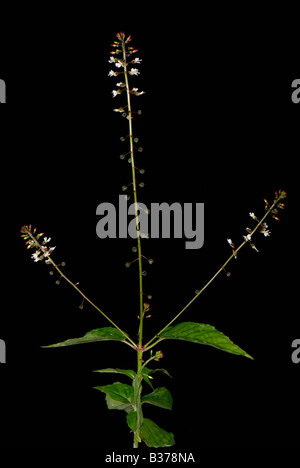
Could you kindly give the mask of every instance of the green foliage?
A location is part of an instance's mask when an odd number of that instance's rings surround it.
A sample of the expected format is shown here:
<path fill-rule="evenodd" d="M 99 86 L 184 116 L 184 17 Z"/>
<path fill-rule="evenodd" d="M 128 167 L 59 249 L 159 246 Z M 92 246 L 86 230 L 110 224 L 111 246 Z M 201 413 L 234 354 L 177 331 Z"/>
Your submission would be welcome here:
<path fill-rule="evenodd" d="M 166 447 L 171 446 L 175 444 L 174 436 L 172 432 L 168 432 L 160 427 L 154 422 L 148 418 L 144 418 L 141 425 L 140 434 L 141 440 L 145 442 L 148 447 Z M 137 428 L 137 412 L 132 412 L 127 415 L 127 423 L 129 427 L 132 431 L 136 432 Z"/>
<path fill-rule="evenodd" d="M 126 384 L 123 384 L 119 382 L 115 382 L 115 383 L 108 385 L 104 386 L 100 386 L 94 387 L 96 389 L 104 393 L 109 395 L 115 400 L 125 403 L 133 403 L 134 396 L 134 392 L 133 387 Z"/>
<path fill-rule="evenodd" d="M 265 215 L 259 220 L 253 212 L 248 213 L 257 225 L 251 229 L 246 227 L 247 234 L 243 236 L 243 241 L 239 246 L 235 247 L 231 239 L 227 240 L 233 252 L 212 277 L 164 328 L 145 344 L 143 340 L 144 318 L 152 317 L 148 313 L 151 306 L 144 302 L 145 296 L 143 285 L 143 278 L 146 273 L 143 269 L 143 261 L 148 259 L 148 265 L 154 262 L 143 255 L 141 246 L 142 232 L 137 237 L 137 244 L 132 250 L 137 253 L 137 258 L 131 262 L 124 264 L 128 267 L 137 260 L 139 267 L 139 326 L 137 339 L 133 340 L 79 289 L 78 283 L 74 284 L 63 272 L 60 267 L 65 265 L 65 261 L 57 265 L 51 257 L 55 247 L 48 247 L 49 238 L 45 237 L 41 240 L 43 233 L 37 234 L 36 228 L 32 229 L 31 225 L 24 225 L 21 229 L 21 235 L 25 242 L 27 249 L 35 249 L 32 258 L 36 262 L 44 261 L 51 266 L 51 276 L 55 270 L 59 274 L 58 285 L 62 279 L 70 284 L 82 298 L 100 313 L 112 326 L 91 330 L 81 337 L 71 339 L 44 347 L 45 348 L 64 347 L 78 344 L 110 340 L 123 342 L 132 348 L 137 355 L 137 372 L 131 369 L 107 368 L 94 371 L 100 373 L 111 373 L 124 375 L 132 380 L 132 386 L 118 382 L 108 385 L 93 387 L 105 394 L 106 402 L 109 409 L 126 411 L 127 425 L 134 433 L 134 449 L 143 440 L 148 447 L 167 447 L 175 444 L 173 434 L 161 428 L 153 421 L 143 417 L 142 407 L 148 404 L 171 410 L 173 402 L 170 392 L 164 387 L 153 388 L 153 373 L 160 372 L 171 377 L 167 370 L 161 368 L 153 369 L 146 367 L 149 362 L 153 360 L 157 361 L 163 357 L 162 351 L 158 351 L 153 355 L 153 348 L 163 340 L 182 340 L 199 344 L 208 345 L 229 353 L 243 356 L 252 359 L 250 355 L 244 351 L 221 332 L 211 325 L 192 322 L 185 322 L 172 325 L 181 315 L 220 274 L 230 275 L 225 268 L 232 259 L 237 257 L 238 252 L 246 245 L 258 251 L 252 241 L 254 234 L 258 231 L 267 237 L 271 234 L 264 220 L 269 216 L 279 221 L 278 210 L 284 208 L 284 204 L 280 201 L 286 197 L 286 191 L 280 190 L 275 193 L 275 198 L 271 204 L 265 199 Z M 137 191 L 136 168 L 142 175 L 145 169 L 137 169 L 135 165 L 135 149 L 141 153 L 142 147 L 136 148 L 134 144 L 139 140 L 133 137 L 133 129 L 132 124 L 134 111 L 131 106 L 131 97 L 143 95 L 144 92 L 130 86 L 129 75 L 139 75 L 138 69 L 132 68 L 131 64 L 138 64 L 142 61 L 137 56 L 133 59 L 132 55 L 138 50 L 128 44 L 132 40 L 131 36 L 126 37 L 125 32 L 118 32 L 112 45 L 113 49 L 109 62 L 118 68 L 109 72 L 109 76 L 116 77 L 121 73 L 123 81 L 116 84 L 118 89 L 112 91 L 113 97 L 123 94 L 127 96 L 127 104 L 113 110 L 128 119 L 128 137 L 121 137 L 122 142 L 128 141 L 129 151 L 121 155 L 122 160 L 129 154 L 128 160 L 132 168 L 132 183 L 123 187 L 124 191 L 132 184 L 135 212 L 136 226 L 139 226 L 138 217 L 140 208 L 138 202 Z M 142 386 L 143 380 L 150 386 L 153 391 L 142 396 Z M 188 405 L 192 405 L 188 393 L 185 397 Z M 144 354 L 151 350 L 150 357 L 147 361 Z M 139 187 L 144 187 L 144 182 L 138 182 Z M 191 389 L 187 387 L 187 392 L 191 393 Z M 149 300 L 152 295 L 146 295 Z"/>
<path fill-rule="evenodd" d="M 167 370 L 165 369 L 150 369 L 146 367 L 143 367 L 141 371 L 143 378 L 149 385 L 154 391 L 154 388 L 152 384 L 150 379 L 153 379 L 152 374 L 156 372 L 161 372 L 171 377 L 171 376 Z"/>
<path fill-rule="evenodd" d="M 106 402 L 109 409 L 123 410 L 130 414 L 134 409 L 134 391 L 133 387 L 126 384 L 123 384 L 119 382 L 112 383 L 114 384 L 103 386 L 98 386 L 94 388 L 106 394 Z"/>
<path fill-rule="evenodd" d="M 164 387 L 157 387 L 152 393 L 144 395 L 141 399 L 142 403 L 146 403 L 154 405 L 163 408 L 171 410 L 172 409 L 173 399 L 169 391 Z"/>
<path fill-rule="evenodd" d="M 136 376 L 136 372 L 135 371 L 130 369 L 126 370 L 117 368 L 105 368 L 107 369 L 102 369 L 93 371 L 93 372 L 102 373 L 114 373 L 123 374 L 127 376 L 132 379 Z"/>
<path fill-rule="evenodd" d="M 171 446 L 175 444 L 174 436 L 172 432 L 168 432 L 160 427 L 154 422 L 150 419 L 144 418 L 143 421 L 140 432 L 141 438 L 144 441 L 148 447 L 166 447 Z"/>
<path fill-rule="evenodd" d="M 92 330 L 87 333 L 83 337 L 77 338 L 69 339 L 65 341 L 42 347 L 45 348 L 62 347 L 85 343 L 100 341 L 106 341 L 110 340 L 119 341 L 125 341 L 126 335 L 117 329 L 112 327 L 103 327 L 105 328 L 100 328 Z"/>
<path fill-rule="evenodd" d="M 200 344 L 208 345 L 227 352 L 233 354 L 241 355 L 253 359 L 251 356 L 236 345 L 226 336 L 211 325 L 192 322 L 183 322 L 176 325 L 166 328 L 163 332 L 159 334 L 159 338 L 166 339 L 172 339 L 188 341 Z"/>

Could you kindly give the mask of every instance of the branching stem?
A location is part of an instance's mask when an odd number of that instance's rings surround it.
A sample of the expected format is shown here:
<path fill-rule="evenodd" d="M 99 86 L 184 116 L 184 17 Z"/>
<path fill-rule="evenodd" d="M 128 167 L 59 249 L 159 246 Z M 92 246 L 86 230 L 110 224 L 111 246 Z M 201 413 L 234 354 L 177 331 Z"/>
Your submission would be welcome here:
<path fill-rule="evenodd" d="M 232 254 L 221 267 L 203 287 L 183 308 L 169 323 L 165 326 L 149 341 L 144 345 L 145 351 L 146 351 L 153 347 L 161 341 L 159 335 L 175 322 L 192 303 L 202 294 L 205 290 L 217 277 L 224 270 L 226 266 L 236 255 L 240 251 L 244 245 L 248 243 L 248 240 L 244 240 L 239 246 L 238 248 L 234 250 Z M 267 217 L 274 209 L 278 203 L 281 199 L 280 195 L 275 200 L 266 213 L 261 219 L 251 233 L 251 239 L 253 235 L 262 224 Z M 155 341 L 156 337 L 159 340 Z M 153 344 L 149 346 L 152 342 Z"/>
<path fill-rule="evenodd" d="M 62 271 L 56 264 L 49 255 L 46 260 L 53 266 L 63 279 L 65 279 L 81 296 L 103 316 L 117 329 L 123 334 L 124 334 L 129 342 L 124 340 L 124 342 L 134 349 L 136 349 L 136 343 L 116 324 L 97 306 L 71 281 Z M 31 239 L 34 243 L 37 248 L 42 252 L 43 250 L 42 245 L 38 241 L 34 235 L 32 234 L 31 230 L 27 229 L 26 233 Z"/>

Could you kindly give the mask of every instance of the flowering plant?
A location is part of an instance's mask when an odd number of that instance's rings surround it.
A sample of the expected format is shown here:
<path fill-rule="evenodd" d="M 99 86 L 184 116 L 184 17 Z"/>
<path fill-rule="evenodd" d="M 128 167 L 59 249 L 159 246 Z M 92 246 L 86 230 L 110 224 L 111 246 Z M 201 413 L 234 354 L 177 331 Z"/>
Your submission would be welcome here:
<path fill-rule="evenodd" d="M 33 249 L 32 258 L 35 262 L 43 261 L 52 268 L 50 273 L 58 272 L 59 278 L 56 283 L 65 280 L 93 307 L 109 322 L 110 326 L 94 329 L 77 338 L 72 338 L 62 342 L 46 346 L 46 348 L 61 347 L 84 343 L 109 340 L 122 342 L 134 350 L 137 357 L 137 369 L 105 368 L 94 371 L 100 373 L 111 373 L 124 375 L 131 380 L 131 385 L 117 381 L 107 385 L 94 387 L 105 395 L 108 408 L 125 411 L 128 427 L 133 433 L 133 445 L 136 449 L 141 441 L 150 447 L 163 447 L 175 445 L 174 434 L 162 428 L 149 418 L 144 417 L 144 405 L 148 404 L 171 410 L 173 399 L 167 387 L 153 387 L 153 373 L 160 372 L 170 375 L 166 369 L 153 367 L 153 361 L 158 361 L 164 357 L 163 351 L 153 349 L 165 340 L 182 340 L 212 346 L 220 350 L 252 359 L 250 355 L 235 344 L 226 336 L 211 325 L 195 322 L 175 322 L 222 272 L 230 276 L 226 268 L 230 261 L 237 258 L 238 253 L 246 245 L 259 252 L 253 241 L 254 236 L 259 231 L 265 238 L 271 235 L 266 221 L 268 217 L 278 220 L 278 211 L 284 208 L 283 199 L 287 196 L 284 190 L 277 191 L 272 202 L 265 201 L 265 213 L 260 219 L 252 212 L 248 213 L 255 223 L 254 227 L 247 227 L 241 243 L 236 247 L 231 239 L 226 239 L 232 251 L 227 259 L 213 276 L 169 322 L 148 341 L 144 343 L 144 320 L 149 317 L 150 304 L 146 302 L 152 298 L 144 293 L 143 280 L 145 273 L 142 266 L 147 261 L 150 265 L 154 261 L 145 257 L 142 253 L 142 238 L 146 236 L 141 230 L 139 218 L 138 187 L 143 187 L 143 182 L 137 182 L 136 171 L 143 175 L 144 170 L 136 168 L 135 161 L 136 151 L 141 152 L 143 148 L 134 146 L 139 140 L 133 136 L 133 125 L 134 113 L 131 101 L 132 96 L 141 96 L 145 92 L 130 86 L 129 76 L 138 76 L 140 72 L 136 66 L 143 60 L 133 56 L 138 51 L 131 44 L 131 36 L 126 37 L 121 31 L 112 45 L 113 49 L 109 62 L 115 67 L 107 75 L 124 80 L 116 82 L 116 88 L 112 92 L 113 99 L 126 94 L 126 104 L 113 110 L 128 120 L 128 136 L 120 139 L 124 141 L 129 140 L 129 151 L 121 156 L 122 161 L 128 156 L 128 161 L 131 165 L 132 179 L 131 183 L 134 201 L 136 230 L 136 245 L 132 251 L 137 253 L 138 274 L 139 294 L 139 323 L 137 340 L 133 339 L 79 289 L 78 284 L 73 283 L 61 270 L 65 263 L 57 264 L 52 257 L 55 247 L 49 247 L 50 238 L 29 225 L 21 227 L 21 234 L 28 249 Z M 143 385 L 144 381 L 150 388 L 150 393 L 143 394 Z M 129 267 L 133 262 L 127 262 L 125 266 Z M 123 186 L 125 192 L 129 186 Z"/>

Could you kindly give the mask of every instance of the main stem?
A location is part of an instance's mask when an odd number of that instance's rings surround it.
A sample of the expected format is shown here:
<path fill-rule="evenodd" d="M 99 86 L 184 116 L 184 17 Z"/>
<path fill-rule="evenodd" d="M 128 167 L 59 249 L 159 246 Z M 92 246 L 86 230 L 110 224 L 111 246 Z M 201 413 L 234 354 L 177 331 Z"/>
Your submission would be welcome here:
<path fill-rule="evenodd" d="M 135 170 L 134 153 L 133 137 L 132 122 L 132 114 L 130 92 L 127 69 L 125 44 L 123 39 L 122 43 L 123 51 L 124 72 L 126 88 L 128 109 L 129 132 L 130 150 L 130 154 L 132 171 L 133 191 L 135 210 L 136 227 L 137 235 L 138 258 L 139 272 L 139 298 L 140 310 L 139 319 L 140 321 L 138 335 L 138 343 L 140 348 L 142 347 L 143 331 L 143 314 L 144 310 L 143 303 L 143 293 L 142 270 L 142 254 L 141 247 L 140 226 L 138 216 L 138 208 L 137 191 Z"/>
<path fill-rule="evenodd" d="M 129 131 L 130 153 L 132 171 L 133 191 L 135 209 L 135 213 L 137 237 L 139 280 L 139 322 L 138 337 L 137 360 L 137 377 L 139 384 L 137 389 L 135 389 L 135 395 L 137 418 L 137 428 L 134 434 L 134 448 L 137 448 L 140 441 L 140 429 L 143 417 L 141 407 L 142 374 L 141 372 L 143 351 L 142 347 L 143 337 L 143 320 L 144 316 L 143 293 L 142 268 L 142 257 L 140 227 L 138 216 L 138 209 L 137 188 L 135 171 L 134 152 L 133 137 L 131 100 L 127 68 L 127 62 L 125 42 L 122 39 L 123 59 L 124 73 L 126 89 L 128 111 Z"/>

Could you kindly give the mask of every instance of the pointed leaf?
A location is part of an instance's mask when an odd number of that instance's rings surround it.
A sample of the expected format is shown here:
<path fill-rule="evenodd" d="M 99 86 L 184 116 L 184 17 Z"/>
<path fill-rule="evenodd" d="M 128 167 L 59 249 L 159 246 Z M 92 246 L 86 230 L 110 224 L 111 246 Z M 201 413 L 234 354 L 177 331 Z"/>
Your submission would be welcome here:
<path fill-rule="evenodd" d="M 134 432 L 136 431 L 137 427 L 137 412 L 135 411 L 131 411 L 133 412 L 128 413 L 126 417 L 127 421 L 127 423 L 130 429 Z"/>
<path fill-rule="evenodd" d="M 130 414 L 133 410 L 134 409 L 132 404 L 128 403 L 121 402 L 113 399 L 109 394 L 106 394 L 106 397 L 105 397 L 108 409 L 123 410 Z"/>
<path fill-rule="evenodd" d="M 230 353 L 244 356 L 253 359 L 252 357 L 236 345 L 226 336 L 210 325 L 192 322 L 183 322 L 169 327 L 160 334 L 159 337 L 165 339 L 175 339 L 188 341 L 201 344 L 209 345 Z"/>
<path fill-rule="evenodd" d="M 121 332 L 117 329 L 112 327 L 103 327 L 105 328 L 100 328 L 92 330 L 87 333 L 82 337 L 79 338 L 69 339 L 65 341 L 50 345 L 47 346 L 43 346 L 43 348 L 57 347 L 61 347 L 73 345 L 77 344 L 93 342 L 100 341 L 112 340 L 123 341 L 126 339 L 126 335 Z"/>
<path fill-rule="evenodd" d="M 102 369 L 93 371 L 93 372 L 102 373 L 117 373 L 126 375 L 132 379 L 136 376 L 136 372 L 134 370 L 128 369 L 128 370 L 116 368 L 105 368 L 107 369 Z"/>
<path fill-rule="evenodd" d="M 155 389 L 152 393 L 144 395 L 141 399 L 142 403 L 147 403 L 163 408 L 171 410 L 172 409 L 173 399 L 169 391 L 164 387 L 160 387 Z"/>
<path fill-rule="evenodd" d="M 143 375 L 143 377 L 146 383 L 148 383 L 148 384 L 154 391 L 154 388 L 150 380 L 148 375 L 144 374 L 146 375 Z"/>
<path fill-rule="evenodd" d="M 171 446 L 175 444 L 174 437 L 173 433 L 168 432 L 161 428 L 155 423 L 151 420 L 147 418 L 144 418 L 141 428 L 140 435 L 141 435 L 141 439 L 145 442 L 148 447 L 166 447 Z"/>
<path fill-rule="evenodd" d="M 172 377 L 166 369 L 160 368 L 151 369 L 144 367 L 143 369 L 143 373 L 144 373 L 144 370 L 147 375 L 151 375 L 156 372 L 161 372 L 167 375 L 171 378 L 172 378 Z"/>

